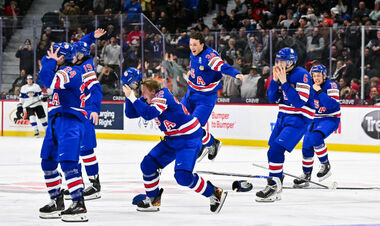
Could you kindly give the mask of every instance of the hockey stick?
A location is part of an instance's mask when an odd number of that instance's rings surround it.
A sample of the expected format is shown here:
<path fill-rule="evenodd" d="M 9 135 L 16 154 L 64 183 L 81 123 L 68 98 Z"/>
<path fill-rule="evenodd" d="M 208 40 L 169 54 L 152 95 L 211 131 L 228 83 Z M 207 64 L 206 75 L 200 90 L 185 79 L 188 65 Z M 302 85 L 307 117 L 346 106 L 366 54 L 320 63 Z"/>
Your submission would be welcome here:
<path fill-rule="evenodd" d="M 224 176 L 239 177 L 243 177 L 261 179 L 273 179 L 278 186 L 277 186 L 276 190 L 277 192 L 281 191 L 282 187 L 282 184 L 279 178 L 275 177 L 266 176 L 258 175 L 245 174 L 231 173 L 222 172 L 204 171 L 197 171 L 197 173 L 203 174 L 207 174 Z"/>
<path fill-rule="evenodd" d="M 337 189 L 337 183 L 338 182 L 334 181 L 331 186 L 327 186 L 310 180 L 305 180 L 306 181 L 319 186 L 326 189 Z M 300 180 L 304 180 L 305 179 L 301 178 L 297 176 L 284 172 L 283 173 L 283 174 Z M 253 163 L 252 164 L 252 165 L 263 169 L 269 170 L 269 168 Z"/>

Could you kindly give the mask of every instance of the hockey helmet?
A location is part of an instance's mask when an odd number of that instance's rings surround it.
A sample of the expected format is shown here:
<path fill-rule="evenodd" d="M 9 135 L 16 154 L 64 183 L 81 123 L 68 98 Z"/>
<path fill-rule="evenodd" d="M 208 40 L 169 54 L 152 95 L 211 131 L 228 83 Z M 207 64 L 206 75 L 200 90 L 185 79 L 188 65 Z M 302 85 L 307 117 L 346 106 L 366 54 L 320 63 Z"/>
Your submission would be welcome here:
<path fill-rule="evenodd" d="M 278 64 L 278 61 L 285 61 L 286 63 L 286 67 L 288 68 L 296 64 L 298 57 L 296 52 L 294 49 L 287 47 L 285 48 L 283 48 L 277 52 L 275 60 L 276 60 L 276 64 Z"/>
<path fill-rule="evenodd" d="M 73 46 L 75 50 L 76 54 L 77 55 L 82 53 L 85 56 L 89 56 L 90 54 L 90 44 L 89 46 L 86 42 L 80 41 L 73 43 Z"/>
<path fill-rule="evenodd" d="M 126 70 L 125 70 L 121 77 L 121 84 L 124 85 L 126 84 L 127 85 L 131 88 L 133 89 L 137 89 L 139 87 L 142 80 L 142 73 L 137 69 L 133 67 L 130 67 Z"/>
<path fill-rule="evenodd" d="M 63 42 L 65 43 L 57 43 L 53 45 L 53 50 L 56 51 L 56 49 L 60 48 L 58 52 L 58 57 L 62 56 L 63 54 L 64 58 L 64 61 L 67 63 L 72 63 L 73 61 L 75 52 L 73 46 L 69 43 Z"/>
<path fill-rule="evenodd" d="M 320 73 L 324 76 L 327 76 L 327 70 L 324 65 L 315 65 L 317 66 L 313 66 L 310 70 L 310 74 L 312 75 L 314 73 Z"/>

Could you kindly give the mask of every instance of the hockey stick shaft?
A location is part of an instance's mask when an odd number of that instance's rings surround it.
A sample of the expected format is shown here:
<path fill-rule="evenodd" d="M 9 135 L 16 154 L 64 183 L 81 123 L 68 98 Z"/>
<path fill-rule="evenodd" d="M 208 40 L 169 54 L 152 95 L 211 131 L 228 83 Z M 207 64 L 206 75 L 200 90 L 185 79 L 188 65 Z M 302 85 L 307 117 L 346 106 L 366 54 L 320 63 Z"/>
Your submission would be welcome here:
<path fill-rule="evenodd" d="M 223 176 L 240 177 L 252 178 L 265 179 L 272 179 L 272 177 L 266 176 L 257 175 L 243 174 L 233 173 L 221 172 L 205 171 L 197 171 L 197 173 L 204 174 L 218 175 Z"/>
<path fill-rule="evenodd" d="M 327 189 L 330 189 L 330 187 L 316 182 L 310 180 L 306 180 L 307 181 L 311 183 Z M 297 176 L 284 172 L 283 173 L 283 174 L 297 179 L 304 180 L 304 179 L 301 178 Z M 270 169 L 264 166 L 259 165 L 254 163 L 252 163 L 252 165 L 257 167 L 260 168 L 268 170 Z"/>

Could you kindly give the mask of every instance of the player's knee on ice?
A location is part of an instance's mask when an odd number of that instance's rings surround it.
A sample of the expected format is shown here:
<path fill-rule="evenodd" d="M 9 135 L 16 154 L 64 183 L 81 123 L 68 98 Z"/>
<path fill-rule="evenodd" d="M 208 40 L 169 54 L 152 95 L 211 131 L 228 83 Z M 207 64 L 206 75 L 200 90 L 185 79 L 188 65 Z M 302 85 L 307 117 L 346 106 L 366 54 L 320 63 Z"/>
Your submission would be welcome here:
<path fill-rule="evenodd" d="M 194 179 L 194 174 L 193 176 L 192 172 L 187 171 L 183 170 L 176 170 L 174 176 L 178 184 L 183 186 L 187 186 L 187 187 L 191 185 Z"/>
<path fill-rule="evenodd" d="M 158 171 L 156 170 L 160 168 L 158 164 L 156 162 L 150 155 L 146 155 L 140 165 L 141 171 L 142 171 L 144 175 L 150 175 Z"/>

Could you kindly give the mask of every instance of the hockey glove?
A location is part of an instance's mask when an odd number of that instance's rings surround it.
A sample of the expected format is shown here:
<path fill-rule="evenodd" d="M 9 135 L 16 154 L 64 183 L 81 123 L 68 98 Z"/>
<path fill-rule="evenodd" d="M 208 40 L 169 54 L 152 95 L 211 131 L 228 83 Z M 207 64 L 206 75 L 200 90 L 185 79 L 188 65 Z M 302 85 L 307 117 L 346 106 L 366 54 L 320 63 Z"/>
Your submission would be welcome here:
<path fill-rule="evenodd" d="M 236 191 L 237 192 L 247 192 L 252 190 L 253 186 L 250 182 L 248 182 L 245 180 L 242 180 L 238 181 L 234 181 L 232 185 L 232 190 Z"/>

